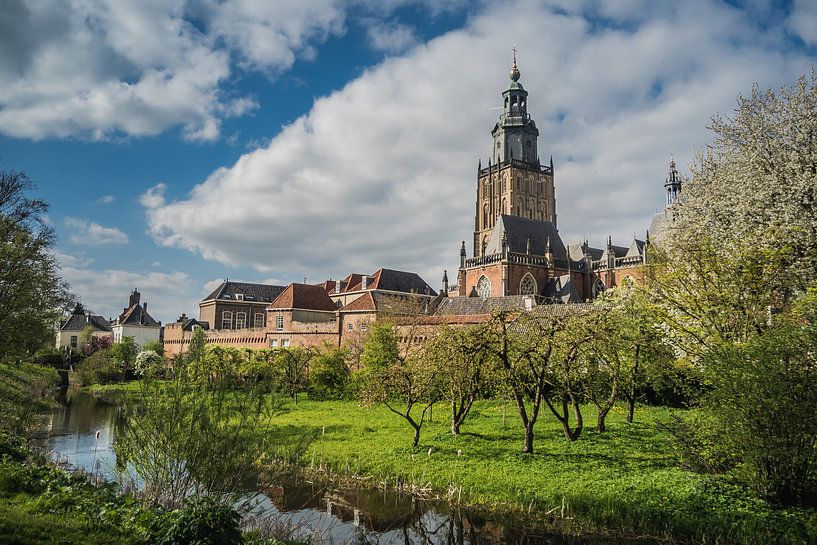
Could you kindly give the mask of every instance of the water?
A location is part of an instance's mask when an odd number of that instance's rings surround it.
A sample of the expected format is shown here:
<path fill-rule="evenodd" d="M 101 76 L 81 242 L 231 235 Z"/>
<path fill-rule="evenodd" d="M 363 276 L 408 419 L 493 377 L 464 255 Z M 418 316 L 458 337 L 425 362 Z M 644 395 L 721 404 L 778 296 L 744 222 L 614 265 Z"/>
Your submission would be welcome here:
<path fill-rule="evenodd" d="M 594 538 L 570 538 L 545 534 L 522 523 L 483 517 L 479 514 L 438 501 L 423 501 L 404 495 L 384 491 L 328 487 L 301 480 L 249 492 L 244 502 L 247 512 L 243 522 L 291 532 L 294 537 L 310 538 L 313 543 L 335 544 L 422 545 L 545 545 L 621 545 L 651 543 L 643 540 L 629 541 Z M 67 463 L 101 479 L 117 480 L 116 455 L 113 449 L 114 429 L 121 410 L 80 391 L 69 391 L 63 406 L 46 419 L 39 445 L 52 459 Z"/>

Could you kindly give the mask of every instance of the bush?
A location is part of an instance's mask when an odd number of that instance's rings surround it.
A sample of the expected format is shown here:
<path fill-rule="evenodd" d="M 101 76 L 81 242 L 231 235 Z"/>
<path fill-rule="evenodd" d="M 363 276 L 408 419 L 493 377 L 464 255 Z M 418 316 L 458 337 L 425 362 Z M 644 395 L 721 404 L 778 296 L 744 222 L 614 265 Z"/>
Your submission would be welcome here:
<path fill-rule="evenodd" d="M 160 545 L 238 545 L 243 543 L 243 538 L 239 526 L 240 515 L 232 508 L 221 504 L 209 497 L 196 497 L 188 500 L 184 508 L 173 512 L 169 515 L 164 524 L 165 528 L 164 532 L 156 542 Z"/>
<path fill-rule="evenodd" d="M 334 349 L 330 351 L 325 351 L 314 358 L 309 375 L 309 398 L 316 400 L 336 400 L 343 399 L 347 393 L 347 385 L 349 381 L 349 371 L 345 364 L 345 350 Z"/>
<path fill-rule="evenodd" d="M 25 363 L 17 364 L 0 364 L 0 428 L 18 434 L 25 432 L 36 415 L 47 411 L 55 406 L 54 395 L 59 384 L 59 375 L 54 369 Z"/>
<path fill-rule="evenodd" d="M 164 358 L 153 350 L 142 350 L 136 357 L 134 367 L 134 373 L 136 376 L 143 377 L 147 376 L 152 377 L 162 376 L 165 369 L 165 362 Z"/>
<path fill-rule="evenodd" d="M 115 361 L 113 361 L 106 350 L 98 350 L 79 363 L 76 370 L 80 383 L 84 386 L 95 384 L 109 384 L 121 381 L 123 378 L 123 371 Z"/>
<path fill-rule="evenodd" d="M 742 463 L 736 469 L 738 475 L 762 496 L 783 503 L 801 503 L 815 499 L 817 488 L 817 413 L 814 409 L 817 405 L 817 325 L 795 323 L 771 328 L 745 343 L 727 345 L 712 351 L 705 360 L 711 390 L 703 396 L 703 407 L 716 417 L 721 431 L 718 435 L 718 446 Z"/>

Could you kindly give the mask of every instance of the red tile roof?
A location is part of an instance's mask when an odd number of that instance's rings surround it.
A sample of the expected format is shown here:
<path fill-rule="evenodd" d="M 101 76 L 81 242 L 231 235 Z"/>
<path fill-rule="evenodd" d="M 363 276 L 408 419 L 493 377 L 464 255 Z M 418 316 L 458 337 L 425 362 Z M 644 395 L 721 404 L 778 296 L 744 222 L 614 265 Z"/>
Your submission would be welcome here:
<path fill-rule="evenodd" d="M 362 296 L 358 298 L 346 305 L 340 310 L 344 311 L 376 311 L 376 306 L 372 294 L 367 292 Z"/>
<path fill-rule="evenodd" d="M 293 308 L 297 309 L 333 311 L 337 308 L 326 292 L 322 285 L 310 285 L 306 284 L 292 283 L 270 304 L 268 308 L 288 309 Z"/>

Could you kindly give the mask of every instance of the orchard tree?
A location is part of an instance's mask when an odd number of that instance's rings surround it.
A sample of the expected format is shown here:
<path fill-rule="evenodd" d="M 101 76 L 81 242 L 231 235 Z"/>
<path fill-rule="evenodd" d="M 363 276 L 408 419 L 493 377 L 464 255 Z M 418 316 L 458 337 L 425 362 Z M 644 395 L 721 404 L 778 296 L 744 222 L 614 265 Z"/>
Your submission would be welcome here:
<path fill-rule="evenodd" d="M 360 383 L 359 394 L 363 402 L 370 405 L 382 403 L 393 413 L 404 419 L 414 430 L 412 445 L 418 447 L 421 429 L 431 408 L 442 398 L 438 370 L 430 358 L 423 357 L 422 353 L 411 349 L 408 345 L 401 349 L 394 326 L 387 322 L 380 322 L 373 325 L 361 356 L 362 369 L 357 373 Z"/>
<path fill-rule="evenodd" d="M 20 356 L 32 352 L 45 343 L 53 340 L 53 326 L 60 316 L 61 308 L 65 307 L 70 298 L 66 284 L 62 283 L 58 274 L 58 264 L 52 250 L 55 239 L 54 231 L 45 218 L 49 207 L 45 201 L 26 196 L 35 187 L 28 176 L 20 172 L 0 170 L 0 359 Z"/>
<path fill-rule="evenodd" d="M 279 382 L 297 405 L 298 399 L 298 393 L 306 389 L 308 385 L 310 363 L 317 353 L 314 349 L 302 347 L 281 348 L 274 352 L 274 364 L 279 378 Z"/>
<path fill-rule="evenodd" d="M 455 328 L 443 325 L 436 335 L 423 344 L 421 356 L 426 359 L 427 363 L 439 370 L 441 385 L 451 407 L 451 434 L 459 435 L 461 426 L 468 415 L 474 403 L 483 392 L 492 375 L 492 368 L 495 360 L 487 349 L 488 337 L 481 327 Z"/>

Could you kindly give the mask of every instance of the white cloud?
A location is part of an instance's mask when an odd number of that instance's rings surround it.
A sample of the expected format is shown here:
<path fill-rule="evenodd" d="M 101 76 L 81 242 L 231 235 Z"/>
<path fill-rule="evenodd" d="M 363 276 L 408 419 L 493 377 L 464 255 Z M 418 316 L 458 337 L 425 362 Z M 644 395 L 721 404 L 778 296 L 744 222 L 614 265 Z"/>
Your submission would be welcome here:
<path fill-rule="evenodd" d="M 117 317 L 127 305 L 130 292 L 135 288 L 140 291 L 142 301 L 148 303 L 148 311 L 155 318 L 164 322 L 175 320 L 183 311 L 192 316 L 198 316 L 198 297 L 192 290 L 193 283 L 189 275 L 182 272 L 137 272 L 114 269 L 94 270 L 82 267 L 63 266 L 63 278 L 70 283 L 72 292 L 76 294 L 86 307 L 105 317 Z"/>
<path fill-rule="evenodd" d="M 285 278 L 340 276 L 352 271 L 369 272 L 381 266 L 418 270 L 435 286 L 443 267 L 456 265 L 460 240 L 472 237 L 477 159 L 488 157 L 501 89 L 506 88 L 512 43 L 518 45 L 522 82 L 530 93 L 530 110 L 540 130 L 540 156 L 554 156 L 560 233 L 568 242 L 584 236 L 601 245 L 609 232 L 623 245 L 636 233 L 643 235 L 652 214 L 663 205 L 663 184 L 669 152 L 674 149 L 679 166 L 690 161 L 692 147 L 710 139 L 705 127 L 713 113 L 731 111 L 737 92 L 747 92 L 755 82 L 772 87 L 794 79 L 811 60 L 769 45 L 781 30 L 756 28 L 740 11 L 715 1 L 700 0 L 645 9 L 643 18 L 600 29 L 590 17 L 597 3 L 588 3 L 581 12 L 552 11 L 535 2 L 521 1 L 489 6 L 484 13 L 471 18 L 466 28 L 449 33 L 399 58 L 390 58 L 331 95 L 317 100 L 310 112 L 287 127 L 265 147 L 248 152 L 230 167 L 216 170 L 181 201 L 149 200 L 147 215 L 152 235 L 159 244 L 184 248 L 229 265 L 253 265 L 258 271 Z M 604 17 L 625 17 L 613 10 Z"/>
<path fill-rule="evenodd" d="M 80 253 L 68 254 L 56 250 L 55 255 L 61 268 L 77 268 L 86 267 L 92 264 L 95 260 Z"/>
<path fill-rule="evenodd" d="M 104 227 L 94 222 L 90 222 L 79 218 L 66 217 L 64 221 L 65 226 L 74 230 L 68 239 L 75 244 L 92 246 L 99 245 L 121 245 L 128 243 L 128 238 L 126 234 L 117 228 L 113 227 Z"/>
<path fill-rule="evenodd" d="M 413 27 L 394 21 L 372 21 L 367 28 L 367 35 L 370 46 L 376 50 L 392 54 L 396 54 L 404 52 L 418 43 L 418 39 Z"/>
<path fill-rule="evenodd" d="M 812 0 L 794 0 L 792 11 L 788 19 L 788 27 L 805 42 L 813 46 L 817 44 L 817 4 Z"/>
<path fill-rule="evenodd" d="M 148 0 L 122 3 L 117 0 L 47 0 L 40 2 L 10 1 L 0 13 L 0 133 L 39 140 L 48 136 L 102 139 L 122 134 L 137 136 L 154 135 L 173 127 L 180 127 L 185 138 L 192 140 L 211 140 L 218 138 L 222 119 L 246 114 L 259 106 L 253 97 L 235 96 L 220 87 L 231 76 L 234 64 L 273 74 L 289 68 L 298 54 L 310 49 L 310 41 L 321 41 L 343 29 L 343 14 L 340 0 L 293 1 L 227 0 Z"/>
<path fill-rule="evenodd" d="M 112 195 L 105 195 L 101 197 L 96 201 L 100 204 L 110 204 L 114 202 L 116 198 Z"/>
<path fill-rule="evenodd" d="M 140 196 L 139 201 L 143 206 L 149 209 L 157 208 L 165 204 L 164 193 L 166 189 L 166 184 L 160 183 L 153 186 Z"/>

